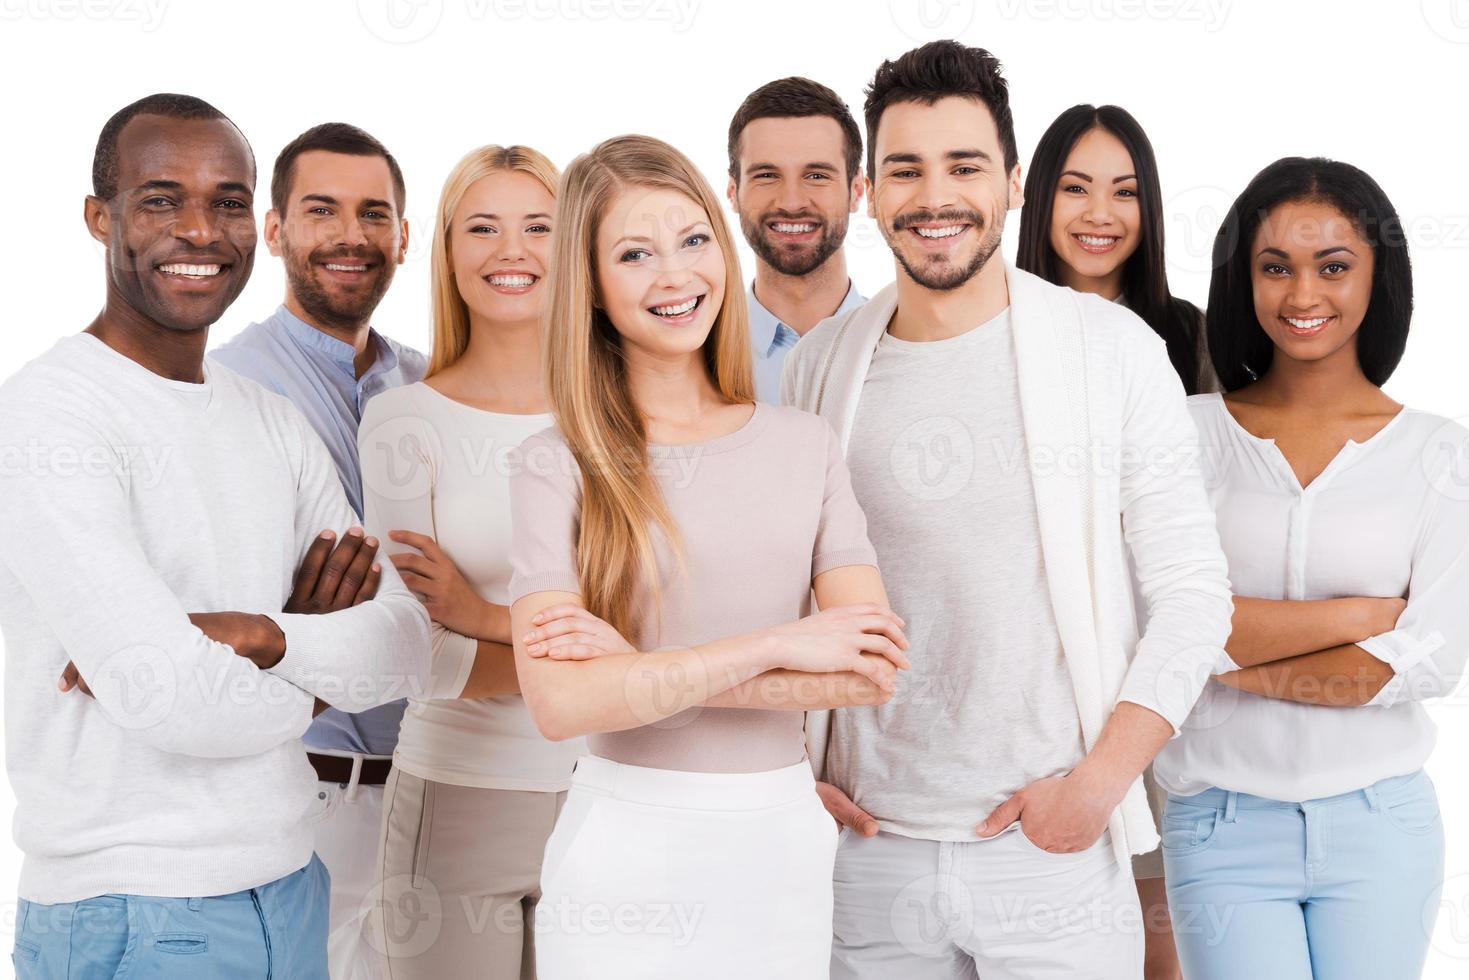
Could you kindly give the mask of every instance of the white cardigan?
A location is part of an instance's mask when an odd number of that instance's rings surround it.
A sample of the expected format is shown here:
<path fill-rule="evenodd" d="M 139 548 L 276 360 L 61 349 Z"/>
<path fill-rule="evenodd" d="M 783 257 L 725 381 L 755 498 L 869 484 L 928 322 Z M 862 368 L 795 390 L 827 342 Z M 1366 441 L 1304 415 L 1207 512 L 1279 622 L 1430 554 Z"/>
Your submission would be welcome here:
<path fill-rule="evenodd" d="M 1118 700 L 1137 702 L 1165 717 L 1177 732 L 1211 674 L 1223 668 L 1233 606 L 1226 568 L 1201 474 L 1197 433 L 1164 344 L 1136 315 L 1120 305 L 1058 286 L 1006 265 L 1018 384 L 1049 592 L 1078 707 L 1085 746 L 1090 752 Z M 783 401 L 827 418 L 847 448 L 871 357 L 897 306 L 896 285 L 889 285 L 862 307 L 821 321 L 790 352 L 783 372 Z M 1155 849 L 1159 840 L 1139 779 L 1108 823 L 1119 859 Z M 815 771 L 822 771 L 830 725 L 829 712 L 808 715 L 808 747 Z M 1148 613 L 1147 630 L 1140 640 L 1124 543 L 1131 555 Z"/>

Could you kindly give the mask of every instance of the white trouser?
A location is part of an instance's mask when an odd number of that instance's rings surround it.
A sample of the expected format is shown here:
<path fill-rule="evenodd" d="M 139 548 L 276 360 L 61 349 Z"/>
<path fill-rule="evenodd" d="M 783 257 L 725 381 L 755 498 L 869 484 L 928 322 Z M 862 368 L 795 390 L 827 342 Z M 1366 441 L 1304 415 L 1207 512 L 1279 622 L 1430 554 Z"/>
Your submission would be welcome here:
<path fill-rule="evenodd" d="M 1108 832 L 1088 850 L 1066 854 L 1045 852 L 1028 840 L 1016 824 L 993 839 L 970 842 L 934 842 L 885 833 L 867 839 L 843 829 L 834 872 L 835 907 L 831 980 L 1135 980 L 1142 976 L 1144 941 L 1138 897 L 1131 870 L 1116 861 Z"/>
<path fill-rule="evenodd" d="M 752 980 L 826 980 L 831 948 L 831 877 L 837 828 L 820 803 L 808 762 L 759 774 L 713 774 L 634 767 L 585 755 L 579 760 L 568 796 L 545 850 L 541 882 L 542 896 L 534 917 L 538 980 Z"/>
<path fill-rule="evenodd" d="M 331 980 L 379 980 L 386 976 L 381 952 L 367 941 L 366 928 L 369 913 L 379 891 L 377 856 L 382 822 L 384 786 L 318 781 L 316 806 L 312 812 L 315 851 L 330 874 L 330 899 L 328 923 L 328 961 Z"/>

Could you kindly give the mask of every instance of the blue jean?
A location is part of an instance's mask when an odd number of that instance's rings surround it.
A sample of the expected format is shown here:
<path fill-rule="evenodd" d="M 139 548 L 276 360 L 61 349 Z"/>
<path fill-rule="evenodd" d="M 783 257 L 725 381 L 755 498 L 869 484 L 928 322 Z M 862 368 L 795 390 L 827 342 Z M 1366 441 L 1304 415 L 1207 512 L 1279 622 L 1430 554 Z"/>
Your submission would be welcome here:
<path fill-rule="evenodd" d="M 328 980 L 326 948 L 329 875 L 315 855 L 304 868 L 259 887 L 222 896 L 171 898 L 110 894 L 71 903 L 48 905 L 19 900 L 13 957 L 17 980 L 106 980 L 125 978 L 166 980 Z"/>
<path fill-rule="evenodd" d="M 1387 778 L 1361 790 L 1299 803 L 1278 801 L 1214 788 L 1192 796 L 1170 796 L 1161 822 L 1170 911 L 1184 975 L 1191 980 L 1369 980 L 1420 977 L 1431 940 L 1423 923 L 1425 906 L 1432 924 L 1444 877 L 1444 836 L 1436 794 L 1427 773 L 1419 772 Z"/>

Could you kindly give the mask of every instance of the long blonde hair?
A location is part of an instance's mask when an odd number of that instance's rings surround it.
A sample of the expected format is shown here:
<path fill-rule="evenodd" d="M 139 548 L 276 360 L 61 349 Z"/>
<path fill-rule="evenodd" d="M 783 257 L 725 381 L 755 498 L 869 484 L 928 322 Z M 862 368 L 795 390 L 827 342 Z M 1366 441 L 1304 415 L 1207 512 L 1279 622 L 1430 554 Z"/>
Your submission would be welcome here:
<path fill-rule="evenodd" d="M 754 394 L 747 307 L 736 249 L 716 195 L 691 161 L 671 145 L 646 136 L 628 135 L 608 139 L 576 159 L 565 171 L 558 192 L 558 214 L 542 331 L 547 394 L 559 427 L 580 467 L 584 486 L 577 553 L 580 583 L 587 608 L 631 639 L 640 619 L 632 603 L 637 585 L 647 584 L 656 602 L 661 591 L 652 531 L 660 527 L 677 553 L 680 537 L 649 465 L 646 429 L 627 382 L 620 335 L 599 305 L 597 242 L 599 227 L 620 192 L 632 187 L 679 192 L 703 208 L 726 263 L 725 295 L 701 354 L 711 381 L 730 403 L 752 403 Z"/>
<path fill-rule="evenodd" d="M 469 188 L 481 178 L 512 170 L 533 176 L 555 197 L 560 174 L 554 164 L 540 152 L 525 146 L 486 145 L 471 151 L 458 162 L 445 180 L 436 214 L 431 259 L 431 310 L 433 329 L 432 349 L 426 377 L 430 377 L 450 366 L 462 356 L 469 342 L 469 311 L 454 276 L 450 238 L 452 219 Z"/>

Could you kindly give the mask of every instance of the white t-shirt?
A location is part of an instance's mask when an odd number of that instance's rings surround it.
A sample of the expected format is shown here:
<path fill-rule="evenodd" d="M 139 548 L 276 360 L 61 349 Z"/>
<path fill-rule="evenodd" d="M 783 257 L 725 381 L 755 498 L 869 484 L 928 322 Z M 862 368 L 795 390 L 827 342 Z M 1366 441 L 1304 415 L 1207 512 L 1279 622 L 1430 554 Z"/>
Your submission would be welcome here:
<path fill-rule="evenodd" d="M 930 840 L 976 840 L 975 826 L 1010 795 L 1037 779 L 1066 773 L 1085 755 L 1079 715 L 1053 612 L 1045 573 L 1018 390 L 1009 311 L 954 338 L 915 344 L 884 333 L 871 360 L 846 458 L 893 609 L 905 619 L 912 669 L 899 673 L 897 694 L 885 705 L 834 711 L 826 775 L 891 832 Z"/>
<path fill-rule="evenodd" d="M 1395 676 L 1366 707 L 1328 707 L 1260 696 L 1210 682 L 1176 739 L 1169 742 L 1153 764 L 1159 783 L 1177 795 L 1193 795 L 1211 786 L 1294 803 L 1347 792 L 1421 768 L 1433 748 L 1437 729 L 1420 701 L 1450 693 L 1461 678 L 1469 648 L 1469 432 L 1457 423 L 1407 408 L 1363 444 L 1351 441 L 1304 490 L 1273 440 L 1257 438 L 1237 423 L 1218 394 L 1202 394 L 1189 399 L 1200 437 L 1203 467 L 1235 594 L 1260 598 L 1306 600 L 1355 596 L 1408 598 L 1408 606 L 1393 630 L 1367 639 L 1358 645 L 1396 670 Z"/>
<path fill-rule="evenodd" d="M 519 443 L 551 424 L 552 416 L 495 413 L 464 405 L 421 382 L 384 391 L 368 404 L 359 432 L 366 524 L 388 554 L 417 550 L 388 540 L 390 530 L 408 530 L 432 536 L 480 596 L 490 602 L 507 605 L 510 576 L 509 477 L 520 464 Z M 398 768 L 429 781 L 484 788 L 556 792 L 568 789 L 573 762 L 586 751 L 585 739 L 550 742 L 538 732 L 521 695 L 460 700 L 475 657 L 478 640 L 433 624 L 433 678 L 426 697 L 409 699 L 393 761 Z"/>

